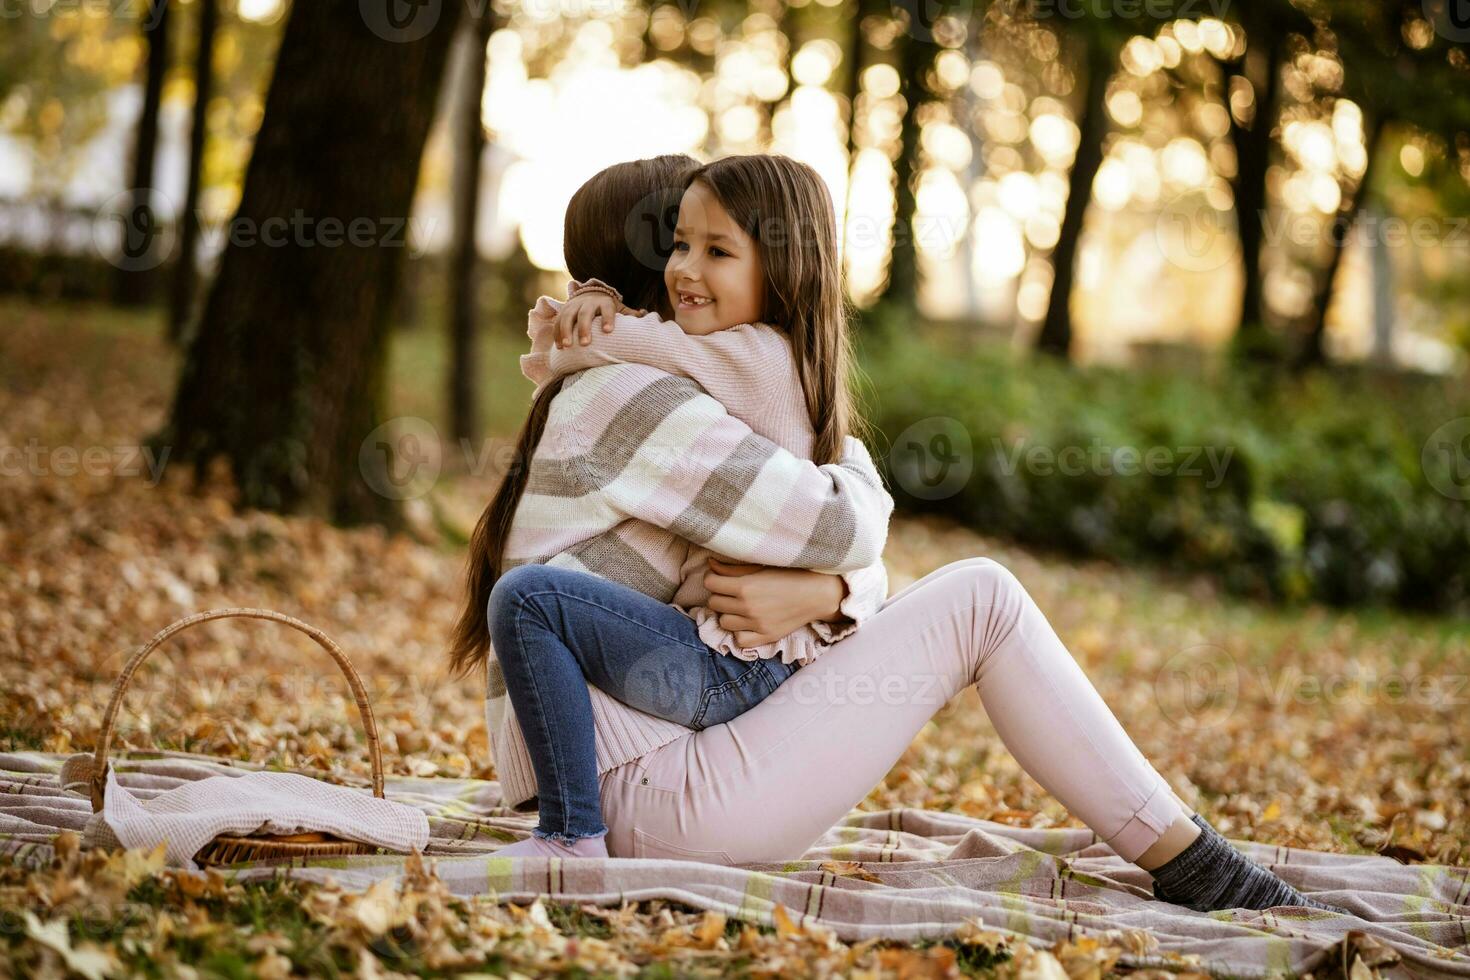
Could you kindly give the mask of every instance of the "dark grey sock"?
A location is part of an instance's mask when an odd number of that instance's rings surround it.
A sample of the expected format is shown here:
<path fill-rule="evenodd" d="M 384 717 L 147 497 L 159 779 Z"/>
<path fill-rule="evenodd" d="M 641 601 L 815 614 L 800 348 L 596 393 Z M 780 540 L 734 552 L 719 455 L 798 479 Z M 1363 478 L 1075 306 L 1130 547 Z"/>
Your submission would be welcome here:
<path fill-rule="evenodd" d="M 1347 910 L 1308 898 L 1235 848 L 1197 813 L 1191 818 L 1201 829 L 1200 836 L 1174 858 L 1152 871 L 1155 897 L 1197 911 L 1242 908 L 1259 910 L 1281 905 L 1295 905 L 1350 914 Z"/>

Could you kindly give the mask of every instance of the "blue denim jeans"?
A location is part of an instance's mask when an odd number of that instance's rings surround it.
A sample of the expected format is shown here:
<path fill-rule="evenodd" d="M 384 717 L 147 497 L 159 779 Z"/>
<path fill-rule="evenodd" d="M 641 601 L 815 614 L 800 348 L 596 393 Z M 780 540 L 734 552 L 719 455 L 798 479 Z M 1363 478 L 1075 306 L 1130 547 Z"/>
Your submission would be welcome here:
<path fill-rule="evenodd" d="M 536 776 L 539 800 L 538 836 L 569 841 L 607 833 L 602 818 L 591 704 L 586 682 L 641 711 L 696 729 L 727 722 L 760 703 L 798 668 L 775 660 L 744 661 L 712 650 L 700 639 L 694 621 L 678 609 L 627 586 L 587 573 L 535 563 L 511 568 L 496 581 L 487 609 L 491 640 Z"/>

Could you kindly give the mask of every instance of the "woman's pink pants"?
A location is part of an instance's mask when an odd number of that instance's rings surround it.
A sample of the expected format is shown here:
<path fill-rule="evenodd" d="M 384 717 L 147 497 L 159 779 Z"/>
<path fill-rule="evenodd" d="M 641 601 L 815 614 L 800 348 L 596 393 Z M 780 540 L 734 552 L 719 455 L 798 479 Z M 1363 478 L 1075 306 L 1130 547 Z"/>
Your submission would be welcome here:
<path fill-rule="evenodd" d="M 923 727 L 954 695 L 974 683 L 994 728 L 1024 770 L 1125 860 L 1134 861 L 1177 819 L 1192 813 L 1138 750 L 1021 584 L 1005 567 L 985 557 L 951 562 L 901 590 L 855 632 L 796 673 L 765 701 L 733 721 L 685 736 L 600 777 L 609 852 L 615 856 L 681 858 L 726 864 L 798 859 L 820 836 L 837 823 L 881 781 Z"/>

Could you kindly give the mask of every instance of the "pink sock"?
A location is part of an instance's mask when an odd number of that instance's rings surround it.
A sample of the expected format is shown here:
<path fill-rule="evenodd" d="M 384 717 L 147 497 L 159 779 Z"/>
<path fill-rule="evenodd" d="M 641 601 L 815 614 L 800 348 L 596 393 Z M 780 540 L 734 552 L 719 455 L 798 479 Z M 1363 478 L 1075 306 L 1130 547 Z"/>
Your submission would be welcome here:
<path fill-rule="evenodd" d="M 494 857 L 524 857 L 528 856 L 570 858 L 605 858 L 609 857 L 604 836 L 582 838 L 569 845 L 555 840 L 541 838 L 534 836 L 513 843 L 494 852 Z"/>

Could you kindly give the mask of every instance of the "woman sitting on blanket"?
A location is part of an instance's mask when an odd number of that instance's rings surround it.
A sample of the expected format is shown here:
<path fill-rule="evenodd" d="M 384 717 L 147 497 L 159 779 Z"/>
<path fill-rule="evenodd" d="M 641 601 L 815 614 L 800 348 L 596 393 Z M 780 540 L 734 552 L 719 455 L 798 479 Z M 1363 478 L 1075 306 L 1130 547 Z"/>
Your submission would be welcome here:
<path fill-rule="evenodd" d="M 796 858 L 880 782 L 927 721 L 973 683 L 997 732 L 1024 769 L 1123 858 L 1150 872 L 1156 898 L 1203 910 L 1295 905 L 1346 911 L 1308 898 L 1235 849 L 1183 801 L 1139 752 L 1020 583 L 1000 564 L 981 556 L 947 564 L 888 598 L 880 554 L 891 504 L 859 439 L 847 387 L 848 341 L 831 197 L 812 168 L 778 156 L 748 156 L 700 164 L 686 157 L 664 157 L 611 166 L 581 188 L 566 213 L 566 259 L 576 282 L 565 308 L 544 298 L 530 316 L 533 347 L 522 368 L 538 386 L 513 468 L 474 531 L 469 558 L 467 600 L 451 643 L 451 665 L 460 673 L 486 665 L 488 730 L 507 805 L 541 811 L 535 834 L 499 852 L 512 855 L 673 857 L 729 864 Z M 622 298 L 660 314 L 614 316 Z"/>

